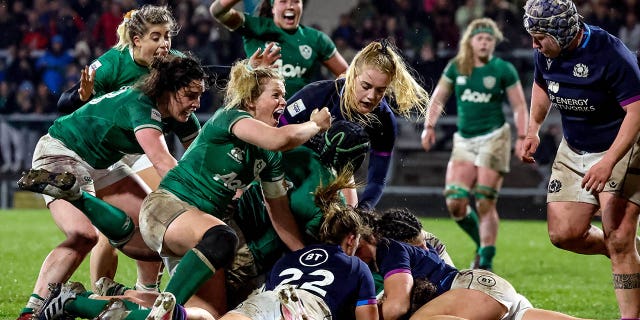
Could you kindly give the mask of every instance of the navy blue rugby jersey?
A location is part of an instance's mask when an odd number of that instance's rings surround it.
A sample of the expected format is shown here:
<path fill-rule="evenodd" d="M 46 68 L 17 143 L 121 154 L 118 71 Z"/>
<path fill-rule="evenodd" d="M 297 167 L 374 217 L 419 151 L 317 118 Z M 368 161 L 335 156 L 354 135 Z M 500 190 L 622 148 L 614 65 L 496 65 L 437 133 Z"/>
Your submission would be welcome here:
<path fill-rule="evenodd" d="M 383 238 L 377 245 L 376 256 L 376 262 L 380 272 L 385 279 L 393 274 L 402 273 L 410 273 L 414 279 L 427 279 L 439 288 L 436 294 L 439 295 L 449 290 L 454 277 L 459 273 L 457 269 L 445 263 L 434 248 L 428 245 L 428 250 L 390 239 Z"/>
<path fill-rule="evenodd" d="M 328 108 L 334 120 L 346 120 L 340 109 L 340 101 L 345 82 L 344 78 L 334 80 L 325 80 L 317 81 L 307 85 L 302 89 L 294 94 L 287 102 L 287 106 L 280 120 L 279 127 L 291 123 L 302 123 L 308 121 L 313 110 L 324 107 Z M 363 126 L 369 136 L 372 153 L 389 156 L 393 149 L 397 133 L 397 123 L 396 118 L 387 101 L 384 97 L 378 107 L 371 113 L 376 116 L 377 121 L 373 121 Z"/>
<path fill-rule="evenodd" d="M 266 290 L 272 290 L 277 286 L 283 284 L 289 284 L 308 291 L 322 298 L 326 303 L 334 316 L 344 314 L 345 310 L 353 310 L 357 306 L 372 304 L 376 304 L 376 297 L 373 278 L 369 268 L 363 261 L 356 257 L 346 255 L 339 245 L 319 244 L 309 246 L 286 255 L 276 262 L 269 275 L 266 282 Z"/>
<path fill-rule="evenodd" d="M 535 71 L 534 80 L 540 87 L 546 90 L 552 105 L 560 111 L 562 120 L 564 137 L 570 146 L 576 149 L 593 153 L 607 150 L 615 139 L 625 114 L 624 107 L 640 99 L 640 74 L 635 55 L 617 38 L 597 27 L 584 24 L 584 34 L 582 42 L 573 51 L 564 53 L 553 59 L 548 59 L 536 50 L 534 54 Z"/>

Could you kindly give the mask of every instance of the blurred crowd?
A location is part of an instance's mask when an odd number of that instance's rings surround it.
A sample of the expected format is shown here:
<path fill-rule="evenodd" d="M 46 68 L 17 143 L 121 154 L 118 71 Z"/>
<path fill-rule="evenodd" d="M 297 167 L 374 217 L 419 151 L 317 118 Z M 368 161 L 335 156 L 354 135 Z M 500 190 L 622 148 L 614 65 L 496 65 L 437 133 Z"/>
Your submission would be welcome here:
<path fill-rule="evenodd" d="M 78 81 L 81 68 L 106 51 L 117 42 L 116 29 L 125 12 L 145 4 L 169 5 L 181 28 L 172 45 L 175 49 L 192 52 L 206 65 L 225 66 L 244 56 L 241 37 L 213 21 L 208 11 L 210 0 L 157 1 L 129 0 L 0 0 L 0 114 L 55 114 L 58 96 Z M 485 16 L 494 19 L 502 29 L 507 40 L 497 48 L 497 54 L 519 48 L 530 49 L 530 40 L 522 25 L 522 10 L 525 0 L 359 0 L 350 12 L 340 15 L 338 25 L 332 30 L 321 30 L 331 36 L 342 55 L 349 61 L 357 51 L 372 40 L 387 37 L 392 39 L 421 77 L 428 92 L 433 89 L 448 59 L 455 51 L 461 32 L 470 20 Z M 577 0 L 576 4 L 587 23 L 597 25 L 622 39 L 630 49 L 637 50 L 640 45 L 640 24 L 637 18 L 640 13 L 640 0 Z M 43 124 L 44 128 L 34 128 L 33 123 L 10 123 L 0 120 L 0 151 L 3 157 L 1 171 L 16 171 L 29 166 L 32 147 L 22 142 L 29 135 L 39 136 L 48 124 Z M 220 102 L 220 93 L 214 89 L 203 100 L 201 112 L 212 113 Z M 320 73 L 317 78 L 328 76 Z"/>

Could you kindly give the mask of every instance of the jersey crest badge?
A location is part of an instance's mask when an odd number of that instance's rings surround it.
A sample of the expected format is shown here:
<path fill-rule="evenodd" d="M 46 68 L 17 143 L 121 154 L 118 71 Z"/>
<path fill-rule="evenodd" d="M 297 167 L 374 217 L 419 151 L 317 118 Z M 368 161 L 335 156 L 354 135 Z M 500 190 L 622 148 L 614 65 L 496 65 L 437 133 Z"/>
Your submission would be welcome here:
<path fill-rule="evenodd" d="M 287 112 L 293 117 L 294 117 L 301 112 L 305 110 L 306 110 L 306 108 L 302 99 L 299 99 L 287 106 Z"/>
<path fill-rule="evenodd" d="M 584 78 L 588 77 L 589 73 L 589 70 L 587 66 L 583 64 L 579 63 L 575 65 L 573 71 L 573 76 L 576 77 L 580 78 Z"/>
<path fill-rule="evenodd" d="M 464 76 L 457 76 L 456 79 L 456 84 L 459 85 L 466 85 L 466 77 Z"/>
<path fill-rule="evenodd" d="M 558 93 L 559 89 L 559 82 L 549 81 L 548 87 L 549 91 L 553 92 L 554 93 Z"/>
<path fill-rule="evenodd" d="M 156 121 L 160 122 L 162 121 L 162 117 L 160 111 L 156 109 L 151 109 L 151 119 Z"/>
<path fill-rule="evenodd" d="M 301 45 L 300 47 L 299 45 L 300 54 L 301 54 L 303 58 L 307 59 L 307 60 L 311 58 L 312 52 L 312 50 L 310 46 L 306 45 Z"/>
<path fill-rule="evenodd" d="M 496 78 L 493 76 L 488 76 L 483 78 L 483 85 L 488 89 L 493 89 L 496 83 Z"/>

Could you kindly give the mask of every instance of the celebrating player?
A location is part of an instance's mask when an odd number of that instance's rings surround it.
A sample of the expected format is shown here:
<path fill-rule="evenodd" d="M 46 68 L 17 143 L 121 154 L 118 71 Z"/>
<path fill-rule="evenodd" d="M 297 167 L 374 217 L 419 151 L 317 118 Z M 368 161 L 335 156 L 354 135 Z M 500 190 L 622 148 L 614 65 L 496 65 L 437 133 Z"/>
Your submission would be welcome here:
<path fill-rule="evenodd" d="M 320 31 L 300 24 L 300 20 L 303 13 L 303 0 L 277 0 L 263 1 L 263 5 L 271 7 L 271 10 L 267 10 L 271 16 L 253 16 L 248 13 L 242 13 L 231 8 L 241 0 L 215 0 L 210 7 L 210 11 L 213 17 L 228 28 L 237 31 L 243 36 L 245 53 L 248 56 L 257 50 L 269 50 L 268 45 L 275 43 L 280 49 L 281 58 L 274 63 L 285 78 L 286 91 L 288 96 L 293 94 L 309 83 L 318 70 L 321 64 L 328 68 L 336 77 L 347 70 L 347 63 L 337 50 L 334 43 L 327 35 Z"/>

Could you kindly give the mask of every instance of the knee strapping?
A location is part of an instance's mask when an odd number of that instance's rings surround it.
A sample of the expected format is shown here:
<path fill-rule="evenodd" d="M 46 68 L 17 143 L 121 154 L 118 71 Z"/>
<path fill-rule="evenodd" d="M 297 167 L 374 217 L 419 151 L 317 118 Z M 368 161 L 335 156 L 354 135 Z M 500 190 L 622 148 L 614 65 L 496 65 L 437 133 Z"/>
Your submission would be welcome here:
<path fill-rule="evenodd" d="M 454 184 L 450 185 L 445 186 L 444 195 L 447 199 L 459 199 L 468 198 L 469 196 L 469 191 L 467 188 L 457 185 L 452 185 Z"/>
<path fill-rule="evenodd" d="M 203 236 L 202 239 L 195 247 L 209 262 L 216 269 L 228 267 L 233 261 L 237 248 L 239 240 L 234 230 L 230 227 L 226 225 L 217 225 L 207 230 Z"/>
<path fill-rule="evenodd" d="M 482 185 L 477 185 L 474 189 L 474 195 L 476 199 L 477 200 L 484 199 L 493 200 L 497 199 L 498 195 L 498 191 L 495 189 L 488 186 Z"/>

